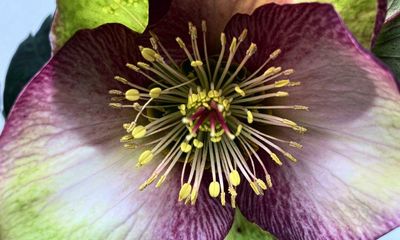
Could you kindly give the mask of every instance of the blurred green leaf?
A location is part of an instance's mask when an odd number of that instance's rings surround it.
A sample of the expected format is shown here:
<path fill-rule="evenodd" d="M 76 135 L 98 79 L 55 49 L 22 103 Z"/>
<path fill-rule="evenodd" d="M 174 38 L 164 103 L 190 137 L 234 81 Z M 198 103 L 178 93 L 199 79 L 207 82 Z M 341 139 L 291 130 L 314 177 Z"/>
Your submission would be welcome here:
<path fill-rule="evenodd" d="M 49 37 L 49 35 L 52 19 L 49 15 L 43 23 L 38 32 L 34 35 L 29 35 L 19 46 L 10 63 L 6 77 L 4 93 L 3 100 L 4 98 L 4 116 L 7 116 L 16 98 L 26 84 L 32 77 L 44 64 L 50 57 L 51 51 Z"/>
<path fill-rule="evenodd" d="M 80 29 L 89 28 L 94 28 L 103 24 L 110 23 L 120 23 L 130 28 L 136 32 L 143 32 L 148 24 L 148 0 L 73 0 L 57 0 L 57 14 L 55 20 L 53 32 L 55 39 L 55 44 L 56 48 L 62 46 L 74 33 Z"/>
<path fill-rule="evenodd" d="M 374 30 L 376 14 L 377 14 L 377 0 L 293 0 L 296 2 L 320 2 L 329 3 L 333 5 L 344 21 L 347 26 L 357 39 L 365 48 L 369 49 L 371 44 L 371 38 Z"/>
<path fill-rule="evenodd" d="M 260 227 L 255 224 L 250 222 L 243 216 L 239 210 L 236 210 L 235 214 L 235 218 L 234 222 L 230 231 L 226 237 L 225 240 L 275 240 L 276 238 L 272 235 L 269 233 L 261 229 Z"/>
<path fill-rule="evenodd" d="M 400 11 L 400 1 L 398 0 L 388 0 L 387 2 L 388 6 L 388 10 L 387 12 L 386 19 L 391 19 L 395 17 L 397 15 L 399 15 Z"/>
<path fill-rule="evenodd" d="M 378 36 L 376 44 L 373 49 L 374 54 L 382 60 L 386 64 L 389 66 L 397 78 L 400 87 L 400 80 L 399 82 L 400 76 L 400 16 L 397 17 L 390 21 L 384 24 L 382 30 Z M 396 2 L 400 2 L 399 0 Z"/>

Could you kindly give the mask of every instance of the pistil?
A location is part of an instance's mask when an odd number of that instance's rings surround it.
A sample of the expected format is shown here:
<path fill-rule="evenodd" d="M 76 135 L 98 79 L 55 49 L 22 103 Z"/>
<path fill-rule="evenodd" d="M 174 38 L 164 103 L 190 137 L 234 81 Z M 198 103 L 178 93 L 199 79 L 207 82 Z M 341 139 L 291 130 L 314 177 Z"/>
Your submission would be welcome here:
<path fill-rule="evenodd" d="M 109 91 L 112 102 L 108 105 L 116 109 L 133 109 L 132 121 L 122 125 L 126 132 L 120 140 L 126 148 L 142 151 L 137 160 L 137 167 L 143 167 L 153 161 L 158 161 L 157 166 L 147 180 L 139 186 L 141 191 L 156 181 L 155 187 L 161 187 L 177 165 L 183 164 L 180 176 L 181 186 L 177 198 L 186 204 L 195 204 L 202 184 L 207 184 L 210 197 L 219 198 L 222 205 L 226 205 L 226 194 L 230 195 L 229 203 L 232 207 L 236 207 L 237 187 L 241 184 L 249 184 L 255 194 L 260 195 L 272 187 L 272 180 L 264 161 L 272 161 L 278 165 L 283 165 L 286 159 L 293 162 L 298 160 L 286 150 L 287 147 L 301 149 L 302 145 L 289 139 L 282 139 L 267 133 L 269 126 L 279 126 L 282 130 L 289 128 L 299 133 L 305 133 L 307 129 L 299 125 L 295 121 L 274 115 L 274 110 L 309 110 L 307 106 L 299 105 L 269 105 L 268 100 L 290 97 L 289 88 L 299 86 L 300 82 L 289 80 L 295 70 L 268 65 L 283 52 L 278 49 L 269 54 L 263 64 L 252 73 L 245 71 L 248 60 L 256 54 L 257 47 L 255 43 L 250 43 L 242 60 L 235 64 L 234 60 L 237 52 L 245 43 L 247 28 L 228 44 L 225 34 L 221 33 L 220 41 L 221 49 L 217 59 L 209 55 L 207 49 L 207 22 L 202 21 L 201 29 L 202 37 L 198 37 L 197 27 L 189 22 L 190 47 L 177 35 L 176 42 L 188 58 L 181 66 L 173 59 L 156 34 L 151 31 L 150 47 L 139 47 L 145 61 L 125 64 L 128 68 L 148 79 L 150 83 L 148 87 L 140 86 L 116 75 L 115 80 L 127 86 L 125 91 L 114 89 Z M 204 171 L 210 171 L 212 179 L 209 183 L 202 183 Z M 266 152 L 271 159 L 262 159 L 259 154 L 260 150 Z M 258 168 L 262 168 L 263 176 L 258 175 Z M 225 60 L 225 51 L 230 52 Z M 183 68 L 190 65 L 190 69 Z"/>

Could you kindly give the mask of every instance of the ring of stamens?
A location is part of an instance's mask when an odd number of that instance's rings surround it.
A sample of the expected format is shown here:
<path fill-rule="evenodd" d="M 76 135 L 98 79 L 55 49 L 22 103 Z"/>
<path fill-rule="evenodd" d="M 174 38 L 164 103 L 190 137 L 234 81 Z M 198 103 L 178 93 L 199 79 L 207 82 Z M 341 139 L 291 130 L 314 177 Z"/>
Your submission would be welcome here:
<path fill-rule="evenodd" d="M 151 175 L 139 188 L 143 189 L 157 180 L 155 186 L 160 187 L 166 179 L 171 171 L 179 162 L 183 163 L 181 178 L 181 186 L 178 196 L 179 201 L 195 204 L 204 172 L 210 169 L 212 178 L 208 188 L 211 197 L 220 197 L 222 206 L 226 204 L 226 190 L 230 196 L 231 207 L 236 207 L 237 186 L 243 182 L 242 176 L 258 196 L 272 186 L 272 180 L 257 150 L 262 150 L 269 154 L 272 161 L 279 165 L 283 164 L 280 155 L 296 163 L 297 159 L 283 148 L 287 147 L 302 148 L 301 144 L 290 140 L 284 140 L 268 134 L 258 127 L 271 125 L 289 128 L 300 133 L 307 132 L 305 128 L 290 120 L 273 115 L 273 110 L 308 110 L 308 107 L 300 105 L 263 105 L 263 99 L 286 97 L 290 94 L 279 89 L 298 86 L 301 82 L 293 82 L 288 78 L 295 70 L 272 66 L 264 70 L 266 66 L 281 54 L 281 49 L 274 50 L 258 69 L 250 74 L 242 74 L 246 63 L 257 50 L 256 44 L 250 44 L 243 59 L 237 66 L 233 66 L 234 56 L 248 34 L 246 28 L 239 37 L 234 37 L 228 47 L 225 34 L 221 33 L 221 51 L 216 59 L 208 56 L 206 39 L 207 27 L 203 20 L 202 29 L 203 54 L 199 50 L 197 28 L 189 22 L 191 52 L 182 38 L 176 37 L 177 43 L 186 55 L 191 68 L 190 72 L 185 72 L 170 55 L 155 33 L 150 39 L 152 48 L 140 47 L 141 53 L 146 62 L 128 63 L 127 67 L 143 76 L 153 83 L 149 89 L 135 84 L 120 76 L 116 76 L 115 80 L 129 87 L 125 92 L 118 90 L 109 90 L 112 96 L 110 106 L 118 109 L 129 108 L 137 111 L 132 121 L 122 125 L 128 134 L 123 136 L 120 140 L 126 148 L 137 148 L 144 149 L 136 162 L 139 167 L 147 164 L 157 156 L 161 156 L 161 161 Z M 257 166 L 262 169 L 264 176 L 260 177 L 256 172 Z M 226 50 L 228 57 L 224 59 Z"/>

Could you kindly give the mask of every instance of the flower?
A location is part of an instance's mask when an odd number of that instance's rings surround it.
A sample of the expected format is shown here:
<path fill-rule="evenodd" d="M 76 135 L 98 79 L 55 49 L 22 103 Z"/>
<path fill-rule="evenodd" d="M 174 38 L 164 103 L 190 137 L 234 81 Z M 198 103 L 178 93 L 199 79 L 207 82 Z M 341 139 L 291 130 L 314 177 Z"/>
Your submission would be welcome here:
<path fill-rule="evenodd" d="M 233 218 L 232 203 L 249 219 L 282 239 L 372 239 L 399 225 L 400 219 L 398 197 L 400 186 L 397 176 L 400 166 L 399 141 L 400 98 L 392 75 L 384 66 L 354 40 L 330 5 L 320 4 L 277 5 L 271 4 L 260 7 L 250 15 L 235 14 L 225 26 L 226 51 L 237 52 L 226 59 L 232 59 L 232 66 L 225 68 L 225 60 L 218 66 L 219 37 L 225 23 L 214 18 L 223 15 L 217 14 L 209 16 L 203 4 L 187 1 L 173 1 L 169 11 L 161 20 L 149 28 L 154 34 L 137 35 L 119 24 L 109 24 L 94 30 L 83 30 L 67 43 L 32 80 L 15 104 L 1 137 L 0 178 L 0 236 L 4 239 L 222 239 L 230 228 Z M 149 187 L 155 169 L 160 169 L 160 164 L 171 160 L 175 162 L 159 188 Z M 206 19 L 208 59 L 204 57 L 201 43 L 197 52 L 194 37 L 196 25 L 205 30 L 202 19 Z M 237 194 L 233 202 L 222 200 L 222 184 L 233 188 Z M 227 75 L 223 83 L 214 80 L 214 92 L 208 67 L 221 69 L 217 76 Z M 184 167 L 193 169 L 195 184 L 180 180 Z M 282 159 L 289 150 L 299 160 L 295 163 Z M 191 158 L 198 148 L 204 155 Z M 185 46 L 194 58 L 188 61 Z M 262 163 L 274 185 L 268 182 Z M 196 159 L 204 165 L 194 169 Z M 110 109 L 108 92 L 113 94 Z M 246 174 L 254 177 L 246 184 Z M 125 122 L 130 135 L 121 127 Z M 121 146 L 120 139 L 127 144 L 127 149 Z M 228 159 L 238 167 L 229 167 Z M 244 58 L 246 62 L 242 69 L 240 64 Z M 261 65 L 263 70 L 253 75 Z M 124 109 L 129 99 L 132 105 Z M 199 44 L 202 36 L 198 30 Z M 182 178 L 188 180 L 188 172 Z M 207 145 L 212 151 L 205 151 Z"/>

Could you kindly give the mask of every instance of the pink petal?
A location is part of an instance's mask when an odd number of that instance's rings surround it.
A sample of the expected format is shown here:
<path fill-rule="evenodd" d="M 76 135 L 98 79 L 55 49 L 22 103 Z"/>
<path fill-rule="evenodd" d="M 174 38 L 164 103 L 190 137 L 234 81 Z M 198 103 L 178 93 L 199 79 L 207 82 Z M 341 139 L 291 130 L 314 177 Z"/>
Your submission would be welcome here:
<path fill-rule="evenodd" d="M 155 189 L 152 185 L 143 191 L 139 191 L 139 185 L 143 183 L 161 159 L 155 159 L 147 166 L 140 168 L 135 167 L 141 149 L 133 150 L 124 149 L 119 142 L 119 138 L 125 133 L 120 124 L 133 119 L 130 112 L 112 109 L 107 106 L 109 100 L 108 89 L 121 87 L 113 79 L 114 75 L 119 74 L 140 84 L 140 79 L 124 67 L 125 62 L 134 62 L 138 55 L 136 36 L 128 29 L 120 25 L 106 25 L 95 30 L 81 31 L 60 50 L 29 84 L 19 98 L 10 115 L 0 140 L 0 235 L 2 239 L 186 239 L 221 239 L 228 231 L 232 223 L 233 212 L 207 196 L 207 190 L 202 188 L 196 206 L 186 206 L 177 201 L 180 184 L 179 169 L 170 174 L 161 188 Z"/>
<path fill-rule="evenodd" d="M 248 45 L 251 41 L 257 43 L 258 53 L 248 65 L 249 70 L 261 65 L 270 52 L 278 48 L 282 48 L 282 55 L 270 65 L 296 69 L 296 73 L 290 79 L 294 81 L 302 81 L 302 86 L 285 89 L 291 94 L 284 100 L 278 101 L 279 105 L 294 104 L 310 106 L 310 111 L 291 111 L 274 112 L 274 114 L 293 120 L 308 128 L 307 132 L 302 136 L 280 129 L 264 129 L 274 135 L 299 141 L 305 146 L 302 150 L 287 149 L 299 160 L 295 165 L 286 161 L 282 167 L 271 165 L 272 161 L 265 157 L 271 173 L 274 186 L 261 197 L 256 196 L 251 189 L 244 185 L 238 199 L 239 205 L 244 215 L 281 239 L 374 239 L 400 224 L 400 183 L 398 175 L 400 171 L 400 98 L 393 76 L 377 59 L 367 52 L 355 41 L 331 6 L 322 4 L 305 4 L 280 6 L 272 4 L 258 9 L 251 16 L 237 15 L 231 20 L 226 29 L 229 36 L 238 35 L 245 26 L 249 29 Z"/>

